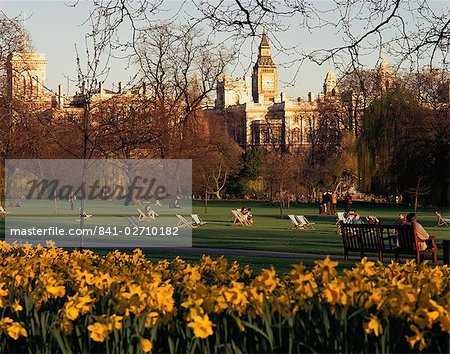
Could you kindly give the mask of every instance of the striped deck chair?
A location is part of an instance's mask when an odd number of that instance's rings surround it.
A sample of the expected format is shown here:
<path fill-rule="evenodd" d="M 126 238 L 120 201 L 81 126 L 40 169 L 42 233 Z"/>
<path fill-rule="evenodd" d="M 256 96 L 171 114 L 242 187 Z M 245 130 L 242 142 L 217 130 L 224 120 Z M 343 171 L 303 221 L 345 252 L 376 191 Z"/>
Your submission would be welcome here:
<path fill-rule="evenodd" d="M 251 224 L 241 212 L 237 210 L 231 210 L 232 213 L 234 217 L 233 226 L 240 226 L 238 225 L 247 226 L 251 226 Z"/>
<path fill-rule="evenodd" d="M 341 225 L 340 227 L 341 222 L 346 223 L 345 212 L 337 212 L 337 217 L 338 219 L 336 223 L 337 227 L 337 234 L 340 235 L 341 235 Z"/>
<path fill-rule="evenodd" d="M 133 216 L 129 217 L 126 217 L 126 218 L 128 222 L 128 226 L 137 227 L 141 226 L 140 225 L 140 221 L 137 217 Z"/>
<path fill-rule="evenodd" d="M 294 215 L 288 215 L 288 216 L 290 220 L 291 224 L 292 225 L 288 228 L 292 230 L 295 229 L 304 229 L 304 227 Z"/>
<path fill-rule="evenodd" d="M 315 229 L 315 226 L 314 228 L 315 223 L 310 223 L 304 215 L 297 215 L 296 217 L 299 222 L 300 223 L 306 228 Z"/>
<path fill-rule="evenodd" d="M 181 215 L 176 215 L 179 220 L 179 221 L 176 227 L 181 228 L 187 227 L 188 228 L 193 228 L 197 227 L 192 223 L 194 222 L 190 222 L 187 220 Z"/>
<path fill-rule="evenodd" d="M 199 216 L 198 214 L 191 214 L 191 216 L 193 220 L 195 225 L 198 226 L 203 226 L 207 224 L 207 223 L 202 220 Z"/>
<path fill-rule="evenodd" d="M 444 226 L 450 226 L 450 218 L 443 217 L 442 215 L 437 212 L 435 212 L 435 213 L 438 218 L 437 226 L 439 227 Z"/>
<path fill-rule="evenodd" d="M 144 213 L 141 209 L 137 208 L 137 210 L 139 213 L 138 219 L 139 221 L 143 221 L 152 222 L 150 221 L 154 218 L 151 215 Z"/>

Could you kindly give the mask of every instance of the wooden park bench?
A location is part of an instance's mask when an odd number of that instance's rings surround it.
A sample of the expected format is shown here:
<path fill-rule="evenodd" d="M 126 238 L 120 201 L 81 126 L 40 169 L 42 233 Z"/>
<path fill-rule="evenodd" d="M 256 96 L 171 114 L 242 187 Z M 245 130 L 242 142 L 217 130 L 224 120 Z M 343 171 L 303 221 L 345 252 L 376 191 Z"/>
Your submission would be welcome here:
<path fill-rule="evenodd" d="M 344 258 L 348 260 L 348 252 L 359 252 L 361 259 L 368 253 L 377 253 L 379 261 L 383 261 L 384 254 L 393 254 L 396 260 L 400 259 L 400 255 L 414 255 L 418 263 L 421 262 L 425 254 L 433 254 L 433 263 L 437 263 L 437 247 L 434 241 L 434 237 L 430 237 L 429 243 L 431 244 L 431 248 L 429 247 L 425 250 L 420 250 L 419 245 L 422 242 L 417 236 L 415 232 L 415 223 L 402 225 L 360 224 L 350 224 L 341 222 L 341 231 L 344 248 Z"/>

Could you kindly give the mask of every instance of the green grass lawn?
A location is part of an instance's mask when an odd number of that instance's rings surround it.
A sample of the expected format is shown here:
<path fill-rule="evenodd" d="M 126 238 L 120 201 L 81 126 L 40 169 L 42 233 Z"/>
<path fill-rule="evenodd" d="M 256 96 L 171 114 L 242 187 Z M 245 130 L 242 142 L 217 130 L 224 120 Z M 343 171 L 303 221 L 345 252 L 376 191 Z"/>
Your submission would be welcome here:
<path fill-rule="evenodd" d="M 284 219 L 280 218 L 280 208 L 267 202 L 251 202 L 217 201 L 209 202 L 206 213 L 203 202 L 194 201 L 192 206 L 193 212 L 200 215 L 207 225 L 193 230 L 192 237 L 192 247 L 239 249 L 300 253 L 342 255 L 342 241 L 336 232 L 336 217 L 318 215 L 318 204 L 307 204 L 291 205 L 290 211 L 284 209 Z M 136 206 L 126 206 L 118 202 L 95 201 L 87 203 L 86 210 L 93 215 L 92 223 L 107 225 L 126 226 L 124 215 L 137 215 Z M 400 212 L 407 213 L 411 211 L 409 207 L 354 202 L 353 208 L 363 216 L 376 215 L 383 224 L 393 224 Z M 445 238 L 450 238 L 450 229 L 436 226 L 437 219 L 434 212 L 438 211 L 445 215 L 449 214 L 449 210 L 435 209 L 420 209 L 418 213 L 418 219 L 431 235 L 435 236 L 439 244 Z M 257 268 L 266 267 L 272 264 L 282 271 L 289 269 L 291 264 L 303 260 L 295 258 L 248 257 L 242 256 L 227 256 L 230 261 L 237 260 L 241 263 L 251 265 Z M 43 221 L 50 215 L 54 216 L 55 206 L 53 202 L 46 200 L 37 201 L 23 200 L 21 208 L 9 208 L 11 215 L 40 213 Z M 232 226 L 232 215 L 230 210 L 244 206 L 251 207 L 254 215 L 254 223 L 253 227 Z M 290 223 L 286 214 L 302 214 L 308 217 L 309 221 L 315 223 L 315 230 L 289 230 Z M 175 225 L 178 220 L 174 217 L 174 213 L 189 214 L 185 209 L 175 210 L 156 206 L 152 206 L 161 216 L 155 223 Z M 187 260 L 195 262 L 200 257 L 180 251 L 174 252 L 159 252 L 151 250 L 146 252 L 150 259 L 156 260 L 174 257 L 178 255 Z M 58 201 L 58 217 L 63 221 L 69 221 L 73 223 L 78 213 L 78 203 L 72 212 L 67 201 Z M 313 261 L 306 258 L 305 264 L 312 265 Z M 343 206 L 338 204 L 338 210 L 343 210 Z M 443 256 L 440 250 L 439 257 Z"/>

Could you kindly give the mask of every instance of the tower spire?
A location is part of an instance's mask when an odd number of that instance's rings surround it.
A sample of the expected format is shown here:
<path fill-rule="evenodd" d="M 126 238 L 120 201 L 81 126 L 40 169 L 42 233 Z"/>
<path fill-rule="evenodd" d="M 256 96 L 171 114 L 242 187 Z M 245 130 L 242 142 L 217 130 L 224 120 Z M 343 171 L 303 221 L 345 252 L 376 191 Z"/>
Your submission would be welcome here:
<path fill-rule="evenodd" d="M 259 46 L 259 51 L 257 60 L 253 69 L 252 80 L 252 93 L 254 102 L 259 102 L 263 103 L 264 99 L 273 102 L 278 95 L 278 76 L 276 66 L 271 57 L 271 50 L 266 33 L 264 24 L 261 37 L 261 42 Z M 260 98 L 260 94 L 264 95 L 263 101 Z"/>
<path fill-rule="evenodd" d="M 261 39 L 260 48 L 263 47 L 270 47 L 269 42 L 268 43 L 265 27 L 265 25 L 263 25 L 263 29 Z"/>

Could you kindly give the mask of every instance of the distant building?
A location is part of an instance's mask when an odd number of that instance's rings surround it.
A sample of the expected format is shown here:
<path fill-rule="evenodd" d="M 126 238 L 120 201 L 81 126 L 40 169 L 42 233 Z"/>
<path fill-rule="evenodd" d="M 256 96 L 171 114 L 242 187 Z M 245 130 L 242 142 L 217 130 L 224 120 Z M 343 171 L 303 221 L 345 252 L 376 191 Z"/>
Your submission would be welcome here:
<path fill-rule="evenodd" d="M 10 99 L 15 98 L 19 98 L 26 101 L 34 101 L 45 100 L 47 95 L 46 82 L 46 69 L 47 61 L 44 54 L 40 53 L 23 52 L 11 54 L 7 57 L 6 65 L 7 87 L 8 96 Z"/>
<path fill-rule="evenodd" d="M 308 137 L 310 131 L 315 127 L 317 119 L 317 100 L 311 91 L 307 99 L 297 98 L 288 98 L 283 92 L 279 93 L 278 80 L 278 73 L 276 65 L 272 58 L 270 44 L 264 30 L 258 50 L 258 57 L 253 68 L 250 88 L 250 77 L 245 77 L 233 80 L 229 75 L 221 78 L 217 84 L 215 112 L 226 116 L 229 132 L 243 148 L 261 148 L 265 149 L 280 148 L 290 150 L 306 150 L 310 145 Z M 325 80 L 323 93 L 319 94 L 320 99 L 334 96 L 338 91 L 336 75 L 330 70 Z"/>

